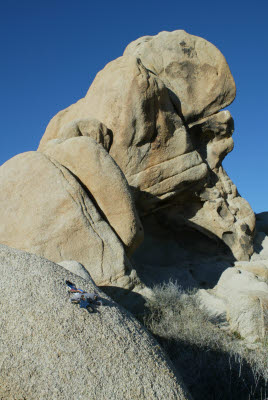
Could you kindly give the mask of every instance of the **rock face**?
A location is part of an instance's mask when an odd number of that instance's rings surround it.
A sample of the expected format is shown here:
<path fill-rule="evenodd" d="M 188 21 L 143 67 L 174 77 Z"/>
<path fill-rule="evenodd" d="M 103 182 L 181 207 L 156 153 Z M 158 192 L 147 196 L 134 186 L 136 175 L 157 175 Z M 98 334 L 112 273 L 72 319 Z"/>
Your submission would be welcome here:
<path fill-rule="evenodd" d="M 261 231 L 256 230 L 254 242 L 254 252 L 250 261 L 236 261 L 233 268 L 226 264 L 225 269 L 219 276 L 219 280 L 213 289 L 199 290 L 197 295 L 200 301 L 200 307 L 208 313 L 214 322 L 233 332 L 237 333 L 249 343 L 261 341 L 265 339 L 268 333 L 268 238 L 264 232 L 266 228 L 266 219 L 267 213 L 256 214 L 257 226 Z"/>
<path fill-rule="evenodd" d="M 249 342 L 253 342 L 263 340 L 268 333 L 268 261 L 265 262 L 237 262 L 234 268 L 229 268 L 223 272 L 217 285 L 211 290 L 200 290 L 198 294 L 201 303 L 201 307 L 207 311 L 211 316 L 227 321 L 231 331 L 237 333 Z"/>
<path fill-rule="evenodd" d="M 172 230 L 181 230 L 181 222 L 217 240 L 222 241 L 229 247 L 236 259 L 248 260 L 253 251 L 252 241 L 255 224 L 255 216 L 247 202 L 239 196 L 236 188 L 220 164 L 226 155 L 233 147 L 233 121 L 229 112 L 220 110 L 232 102 L 235 96 L 235 84 L 225 59 L 216 47 L 205 40 L 188 34 L 182 30 L 174 32 L 162 32 L 154 37 L 142 37 L 128 46 L 123 56 L 112 62 L 99 72 L 85 97 L 55 116 L 50 123 L 40 143 L 39 150 L 43 151 L 48 141 L 52 139 L 66 137 L 65 129 L 75 120 L 93 118 L 98 120 L 111 130 L 113 138 L 109 153 L 120 167 L 133 190 L 139 214 L 143 216 L 156 212 L 160 208 L 168 207 L 166 219 L 172 218 Z"/>
<path fill-rule="evenodd" d="M 31 152 L 21 154 L 11 159 L 0 168 L 0 183 L 1 189 L 0 200 L 1 208 L 4 212 L 1 217 L 0 233 L 1 243 L 43 256 L 55 262 L 59 262 L 68 259 L 73 259 L 83 264 L 90 273 L 98 285 L 118 285 L 127 288 L 133 286 L 129 262 L 125 254 L 123 245 L 116 235 L 97 209 L 87 193 L 77 181 L 70 171 L 55 160 L 40 152 Z"/>
<path fill-rule="evenodd" d="M 120 167 L 128 180 L 129 184 L 138 189 L 139 203 L 145 210 L 150 209 L 163 198 L 174 196 L 174 190 L 180 192 L 185 185 L 189 186 L 192 182 L 204 178 L 207 172 L 206 166 L 199 155 L 192 147 L 190 139 L 180 117 L 175 112 L 166 88 L 160 79 L 148 71 L 136 57 L 122 57 L 108 64 L 97 76 L 84 99 L 60 113 L 51 121 L 38 149 L 42 151 L 47 140 L 57 137 L 64 131 L 64 125 L 69 123 L 77 115 L 81 118 L 87 118 L 90 114 L 104 123 L 113 133 L 113 142 L 109 153 Z"/>
<path fill-rule="evenodd" d="M 36 400 L 66 400 L 88 399 L 97 400 L 168 399 L 185 399 L 189 398 L 180 379 L 174 372 L 171 364 L 159 346 L 143 327 L 128 313 L 120 308 L 97 288 L 92 281 L 86 281 L 48 260 L 0 245 L 0 286 L 1 290 L 0 303 L 1 308 L 0 323 L 1 332 L 0 351 L 0 398 L 7 400 L 21 399 Z M 98 312 L 90 313 L 76 305 L 70 303 L 65 283 L 66 278 L 89 292 L 96 291 L 103 299 L 103 306 L 98 308 Z"/>
<path fill-rule="evenodd" d="M 169 91 L 175 107 L 178 114 L 182 114 L 188 123 L 213 114 L 217 112 L 221 108 L 228 106 L 234 99 L 236 91 L 235 84 L 225 59 L 218 49 L 210 43 L 203 39 L 189 34 L 182 30 L 171 32 L 162 32 L 155 36 L 146 36 L 138 39 L 127 46 L 124 55 L 134 55 L 141 60 L 145 67 L 156 75 L 162 80 Z"/>
<path fill-rule="evenodd" d="M 141 223 L 131 196 L 128 184 L 123 174 L 114 161 L 109 155 L 106 150 L 90 137 L 74 137 L 67 140 L 59 141 L 50 141 L 44 151 L 44 153 L 56 160 L 70 170 L 82 183 L 90 193 L 107 220 L 125 245 L 128 252 L 132 252 L 139 245 L 143 238 L 143 229 Z"/>
<path fill-rule="evenodd" d="M 263 232 L 257 232 L 256 235 L 254 242 L 255 246 L 255 251 L 251 259 L 252 261 L 263 260 L 268 260 L 268 236 Z"/>
<path fill-rule="evenodd" d="M 170 268 L 178 269 L 184 259 L 177 250 L 183 247 L 189 232 L 206 237 L 204 253 L 211 253 L 212 246 L 216 254 L 228 253 L 229 260 L 248 260 L 253 251 L 255 216 L 246 200 L 240 197 L 235 186 L 222 167 L 222 160 L 233 148 L 233 121 L 229 111 L 221 111 L 235 98 L 235 84 L 226 60 L 217 48 L 205 40 L 182 31 L 162 32 L 154 37 L 143 37 L 129 45 L 122 56 L 108 64 L 96 77 L 85 97 L 56 115 L 48 125 L 37 152 L 19 156 L 0 167 L 0 204 L 5 213 L 0 233 L 0 242 L 42 255 L 56 262 L 71 259 L 82 263 L 98 284 L 114 286 L 130 289 L 140 284 L 126 256 L 133 255 L 134 267 L 143 272 L 143 266 L 138 259 L 148 258 L 160 236 L 168 238 L 167 248 L 173 246 L 175 253 L 169 254 L 164 264 L 169 268 L 160 271 L 163 263 L 160 259 L 154 263 L 155 275 L 169 277 Z M 199 256 L 199 243 L 190 243 L 191 253 Z M 145 244 L 135 253 L 143 238 L 142 223 L 145 227 Z M 157 225 L 157 231 L 152 230 L 151 223 Z"/>

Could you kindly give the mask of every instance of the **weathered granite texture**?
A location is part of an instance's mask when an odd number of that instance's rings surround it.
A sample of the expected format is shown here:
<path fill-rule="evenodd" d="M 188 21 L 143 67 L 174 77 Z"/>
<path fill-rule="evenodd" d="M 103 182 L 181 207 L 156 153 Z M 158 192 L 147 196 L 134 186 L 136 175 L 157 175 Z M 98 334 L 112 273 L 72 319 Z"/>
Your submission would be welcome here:
<path fill-rule="evenodd" d="M 268 331 L 268 260 L 265 262 L 237 262 L 235 268 L 229 268 L 224 271 L 214 289 L 200 290 L 198 294 L 200 301 L 201 307 L 208 312 L 210 316 L 221 324 L 225 321 L 228 322 L 230 331 L 237 333 L 249 343 L 263 340 L 267 337 Z"/>
<path fill-rule="evenodd" d="M 131 270 L 131 266 L 126 256 L 123 244 L 103 217 L 92 199 L 87 192 L 68 169 L 54 159 L 40 152 L 29 152 L 18 155 L 7 162 L 0 168 L 0 177 L 1 187 L 0 202 L 2 211 L 0 229 L 0 237 L 3 244 L 43 256 L 55 262 L 66 260 L 75 260 L 83 264 L 89 271 L 98 285 L 114 285 L 118 284 L 126 288 L 133 288 L 132 276 L 136 273 Z"/>
<path fill-rule="evenodd" d="M 253 251 L 252 240 L 255 223 L 254 214 L 246 201 L 239 196 L 236 188 L 227 175 L 221 164 L 226 154 L 233 149 L 233 121 L 228 111 L 220 111 L 234 100 L 236 90 L 234 81 L 225 59 L 218 49 L 206 40 L 190 35 L 183 31 L 162 32 L 154 37 L 143 37 L 130 44 L 125 51 L 123 56 L 110 63 L 97 75 L 86 96 L 75 104 L 56 115 L 49 124 L 39 146 L 41 151 L 49 140 L 66 136 L 65 130 L 73 120 L 81 121 L 90 117 L 96 118 L 107 126 L 112 132 L 113 140 L 109 153 L 121 168 L 134 192 L 139 214 L 145 215 L 155 212 L 158 208 L 169 207 L 169 215 L 172 208 L 173 229 L 180 224 L 181 218 L 191 226 L 226 243 L 237 259 L 248 260 Z"/>
<path fill-rule="evenodd" d="M 7 400 L 21 399 L 34 400 L 101 400 L 166 399 L 183 400 L 190 399 L 179 377 L 165 354 L 157 343 L 132 315 L 120 307 L 96 287 L 92 280 L 87 281 L 44 258 L 0 245 L 0 308 L 0 329 L 1 333 L 0 348 L 0 398 Z M 88 292 L 96 291 L 103 300 L 103 306 L 99 307 L 97 312 L 91 313 L 70 302 L 65 282 L 66 278 Z"/>

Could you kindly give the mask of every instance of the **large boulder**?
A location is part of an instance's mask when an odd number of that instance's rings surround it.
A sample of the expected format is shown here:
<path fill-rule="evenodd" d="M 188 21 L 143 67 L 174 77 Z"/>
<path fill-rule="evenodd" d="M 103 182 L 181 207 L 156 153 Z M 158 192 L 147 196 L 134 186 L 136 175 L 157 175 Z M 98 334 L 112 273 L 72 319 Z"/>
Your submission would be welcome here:
<path fill-rule="evenodd" d="M 207 173 L 207 168 L 200 156 L 192 147 L 192 143 L 180 117 L 176 113 L 168 94 L 168 90 L 160 79 L 145 68 L 139 60 L 132 56 L 123 56 L 108 64 L 96 77 L 85 98 L 57 114 L 50 122 L 40 143 L 39 150 L 43 152 L 47 142 L 52 139 L 61 138 L 73 119 L 94 117 L 106 125 L 113 132 L 113 141 L 109 153 L 119 166 L 125 175 L 129 183 L 135 190 L 140 212 L 151 210 L 162 200 L 173 197 L 177 193 L 204 178 Z"/>
<path fill-rule="evenodd" d="M 75 137 L 65 140 L 52 140 L 47 143 L 44 153 L 51 157 L 67 168 L 77 177 L 92 196 L 98 207 L 111 226 L 123 242 L 128 253 L 132 253 L 139 245 L 143 238 L 143 229 L 141 224 L 125 177 L 113 159 L 102 146 L 97 143 L 92 137 Z"/>
<path fill-rule="evenodd" d="M 36 152 L 29 152 L 18 155 L 0 167 L 0 203 L 2 211 L 0 229 L 0 240 L 3 244 L 43 256 L 55 262 L 67 260 L 75 260 L 84 265 L 98 285 L 112 285 L 126 288 L 133 288 L 135 279 L 122 242 L 97 208 L 90 197 L 90 193 L 86 191 L 72 173 L 54 159 L 42 153 Z M 116 192 L 112 193 L 114 204 L 113 212 L 120 216 L 121 209 L 116 207 L 127 203 L 127 195 L 122 191 L 116 202 Z M 120 186 L 126 188 L 119 171 L 115 178 L 115 188 Z M 109 173 L 112 178 L 117 171 L 106 170 L 108 180 Z M 122 214 L 122 221 L 128 222 L 126 214 Z M 99 164 L 101 164 L 102 148 L 99 153 Z M 84 152 L 88 151 L 85 145 Z M 132 209 L 130 204 L 128 209 Z M 77 139 L 68 139 L 74 141 Z"/>
<path fill-rule="evenodd" d="M 170 361 L 157 343 L 144 328 L 127 312 L 100 291 L 92 281 L 87 281 L 46 259 L 0 245 L 0 305 L 1 309 L 0 320 L 1 335 L 0 346 L 0 398 L 7 400 L 21 399 L 34 400 L 78 400 L 101 400 L 164 399 L 185 400 L 189 397 L 180 378 L 174 371 Z M 66 278 L 88 292 L 95 291 L 103 300 L 103 306 L 98 308 L 98 312 L 90 313 L 76 305 L 70 303 L 65 282 Z"/>
<path fill-rule="evenodd" d="M 164 82 L 165 86 L 169 89 L 171 97 L 178 113 L 183 115 L 187 122 L 200 119 L 212 114 L 227 106 L 234 100 L 236 91 L 234 80 L 227 63 L 224 57 L 218 49 L 212 44 L 204 39 L 187 33 L 183 30 L 179 30 L 172 32 L 161 32 L 155 36 L 148 36 L 142 37 L 129 44 L 125 50 L 124 55 L 134 55 L 141 60 L 145 67 L 157 75 Z"/>
<path fill-rule="evenodd" d="M 253 251 L 253 240 L 255 224 L 255 215 L 247 202 L 239 196 L 237 189 L 222 167 L 222 160 L 233 148 L 232 134 L 234 129 L 233 121 L 229 111 L 220 111 L 233 101 L 235 96 L 235 85 L 226 60 L 217 48 L 205 40 L 188 34 L 184 31 L 162 32 L 154 37 L 143 37 L 130 44 L 125 51 L 123 56 L 109 63 L 96 77 L 84 98 L 57 114 L 50 122 L 40 143 L 39 150 L 43 152 L 49 140 L 70 137 L 70 124 L 93 118 L 106 126 L 111 133 L 113 139 L 108 152 L 121 169 L 133 191 L 140 217 L 155 213 L 158 209 L 169 208 L 164 219 L 172 221 L 171 230 L 181 230 L 183 224 L 225 244 L 236 259 L 248 260 Z"/>

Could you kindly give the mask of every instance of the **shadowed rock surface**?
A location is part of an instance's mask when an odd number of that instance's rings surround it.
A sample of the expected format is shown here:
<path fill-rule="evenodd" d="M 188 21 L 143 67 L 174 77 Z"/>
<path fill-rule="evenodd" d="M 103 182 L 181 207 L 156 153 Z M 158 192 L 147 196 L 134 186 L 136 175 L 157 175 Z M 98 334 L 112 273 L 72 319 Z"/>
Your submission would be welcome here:
<path fill-rule="evenodd" d="M 263 213 L 256 214 L 256 227 L 259 232 L 264 232 L 267 236 L 268 234 L 268 212 L 261 212 Z"/>

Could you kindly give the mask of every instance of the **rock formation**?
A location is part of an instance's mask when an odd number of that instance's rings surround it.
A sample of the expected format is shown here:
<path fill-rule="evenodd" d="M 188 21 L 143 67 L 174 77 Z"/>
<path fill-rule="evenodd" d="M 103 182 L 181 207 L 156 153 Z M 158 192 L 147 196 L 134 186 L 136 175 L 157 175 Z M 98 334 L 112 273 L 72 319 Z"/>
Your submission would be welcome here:
<path fill-rule="evenodd" d="M 253 251 L 255 216 L 246 200 L 240 197 L 235 186 L 222 167 L 222 160 L 233 147 L 233 121 L 229 111 L 220 111 L 233 101 L 235 96 L 235 84 L 225 58 L 215 46 L 205 40 L 181 31 L 161 33 L 153 37 L 147 36 L 134 41 L 126 49 L 123 56 L 109 63 L 96 77 L 85 97 L 56 115 L 50 122 L 42 139 L 37 153 L 27 153 L 7 162 L 2 168 L 0 182 L 1 186 L 0 205 L 5 211 L 0 237 L 2 243 L 38 254 L 57 262 L 69 259 L 82 263 L 99 285 L 110 285 L 128 289 L 143 286 L 133 268 L 142 274 L 153 264 L 150 256 L 146 267 L 139 260 L 153 253 L 152 248 L 164 235 L 169 241 L 167 247 L 174 247 L 174 253 L 170 252 L 166 260 L 160 259 L 154 268 L 165 266 L 178 270 L 185 260 L 177 250 L 184 247 L 184 240 L 191 233 L 204 241 L 207 254 L 213 248 L 218 255 L 229 251 L 229 259 L 248 260 Z M 190 259 L 197 255 L 199 260 L 198 239 L 190 244 Z M 16 193 L 11 202 L 7 194 L 8 190 Z M 145 242 L 138 248 L 143 238 L 143 223 L 145 230 Z M 166 269 L 163 273 L 168 278 L 170 270 Z M 132 267 L 128 259 L 132 255 Z"/>
<path fill-rule="evenodd" d="M 167 357 L 158 344 L 133 316 L 121 308 L 97 288 L 91 280 L 87 281 L 69 272 L 62 267 L 43 258 L 0 245 L 0 291 L 1 320 L 0 363 L 1 367 L 0 382 L 0 398 L 7 400 L 21 399 L 34 400 L 77 400 L 100 400 L 115 399 L 120 400 L 145 399 L 190 399 L 179 377 L 176 373 Z M 90 313 L 76 305 L 70 303 L 65 281 L 67 279 L 89 292 L 95 291 L 102 297 L 103 303 L 98 312 Z"/>
<path fill-rule="evenodd" d="M 238 261 L 234 263 L 234 268 L 228 267 L 221 275 L 219 280 L 214 288 L 206 290 L 200 289 L 197 294 L 200 301 L 200 307 L 208 313 L 213 320 L 219 323 L 223 328 L 236 333 L 248 343 L 252 343 L 266 340 L 268 333 L 268 238 L 265 232 L 267 225 L 267 213 L 256 214 L 257 229 L 254 242 L 254 252 L 250 261 Z"/>
<path fill-rule="evenodd" d="M 20 249 L 41 255 L 56 262 L 67 260 L 78 260 L 86 267 L 99 285 L 108 285 L 121 280 L 123 286 L 129 288 L 130 282 L 131 266 L 125 254 L 123 245 L 106 221 L 98 211 L 87 192 L 70 171 L 55 160 L 40 152 L 29 152 L 18 155 L 7 162 L 0 168 L 0 176 L 2 193 L 1 198 L 4 212 L 1 217 L 0 234 L 2 243 Z"/>
<path fill-rule="evenodd" d="M 236 263 L 235 268 L 228 268 L 222 274 L 218 283 L 213 289 L 205 290 L 199 290 L 198 295 L 202 308 L 207 311 L 212 318 L 218 320 L 219 324 L 224 324 L 225 330 L 227 321 L 229 330 L 234 333 L 238 334 L 248 342 L 253 343 L 257 341 L 264 340 L 268 332 L 268 260 L 265 262 L 240 262 Z"/>
<path fill-rule="evenodd" d="M 184 287 L 198 287 L 202 306 L 214 317 L 225 319 L 231 329 L 251 341 L 262 340 L 267 330 L 268 289 L 267 282 L 267 216 L 257 219 L 264 232 L 257 235 L 252 260 L 255 216 L 249 204 L 242 198 L 222 166 L 223 159 L 232 150 L 234 123 L 229 111 L 223 109 L 235 99 L 235 84 L 226 60 L 217 48 L 205 40 L 180 30 L 141 38 L 128 45 L 122 57 L 111 62 L 96 76 L 85 97 L 56 115 L 50 122 L 40 142 L 38 150 L 21 154 L 6 162 L 0 169 L 0 202 L 1 216 L 0 235 L 1 305 L 0 378 L 0 398 L 55 399 L 183 399 L 190 398 L 168 360 L 157 344 L 135 319 L 98 290 L 95 284 L 134 311 L 151 293 L 150 286 L 174 278 Z M 91 315 L 68 302 L 65 286 L 66 278 L 88 290 L 96 290 L 106 300 L 101 312 Z M 31 254 L 8 248 L 4 245 L 26 251 Z"/>

